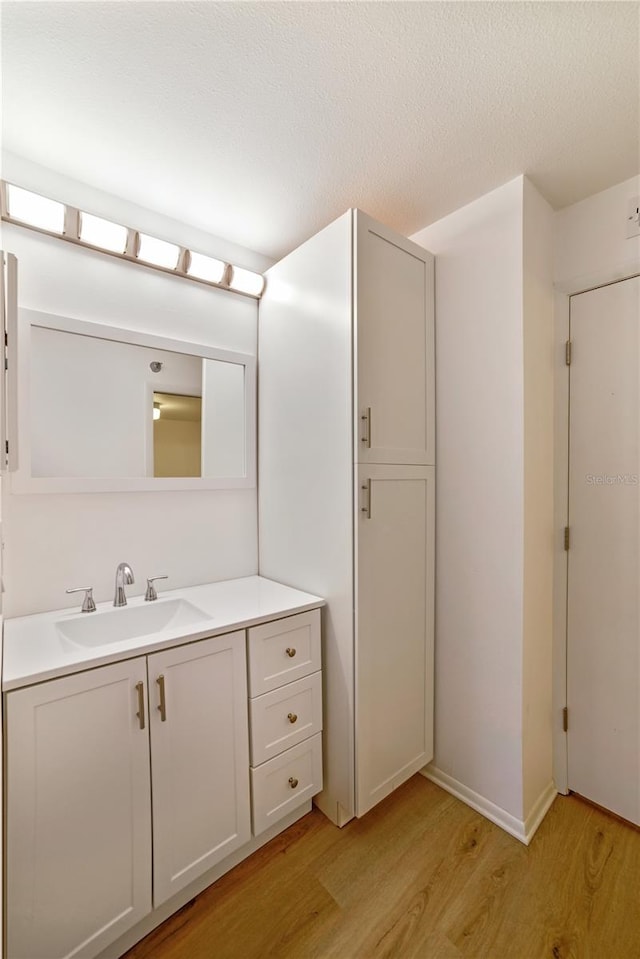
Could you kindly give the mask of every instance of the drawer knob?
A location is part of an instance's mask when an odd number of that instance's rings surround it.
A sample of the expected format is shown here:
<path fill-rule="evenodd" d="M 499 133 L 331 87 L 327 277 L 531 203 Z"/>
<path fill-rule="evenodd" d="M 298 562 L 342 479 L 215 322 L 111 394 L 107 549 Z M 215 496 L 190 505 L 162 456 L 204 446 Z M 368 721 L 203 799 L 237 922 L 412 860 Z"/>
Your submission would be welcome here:
<path fill-rule="evenodd" d="M 298 786 L 298 779 L 294 777 L 290 777 L 288 781 L 291 788 L 294 789 Z"/>
<path fill-rule="evenodd" d="M 291 658 L 293 658 L 296 654 L 296 649 L 291 647 L 286 648 L 286 655 Z"/>
<path fill-rule="evenodd" d="M 293 724 L 297 721 L 298 717 L 296 713 L 289 712 L 287 717 L 290 723 Z"/>

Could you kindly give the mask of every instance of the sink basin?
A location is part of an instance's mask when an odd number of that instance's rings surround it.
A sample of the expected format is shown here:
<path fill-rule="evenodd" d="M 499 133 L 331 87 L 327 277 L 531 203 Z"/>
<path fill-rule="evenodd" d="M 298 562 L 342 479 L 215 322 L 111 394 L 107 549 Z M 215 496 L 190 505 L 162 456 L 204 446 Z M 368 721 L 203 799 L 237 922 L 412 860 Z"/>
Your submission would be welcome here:
<path fill-rule="evenodd" d="M 195 624 L 210 619 L 210 615 L 183 599 L 166 599 L 139 606 L 117 608 L 84 615 L 67 621 L 58 621 L 55 625 L 60 635 L 78 645 L 86 647 L 97 647 L 125 641 L 148 635 Z"/>

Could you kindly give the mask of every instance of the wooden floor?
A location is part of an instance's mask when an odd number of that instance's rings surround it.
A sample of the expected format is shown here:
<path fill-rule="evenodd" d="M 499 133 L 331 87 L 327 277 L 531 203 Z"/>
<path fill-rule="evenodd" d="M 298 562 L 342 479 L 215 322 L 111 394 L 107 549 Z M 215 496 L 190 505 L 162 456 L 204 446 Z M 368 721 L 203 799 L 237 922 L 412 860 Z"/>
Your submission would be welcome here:
<path fill-rule="evenodd" d="M 574 797 L 558 797 L 528 848 L 422 777 L 418 775 L 363 818 L 339 830 L 316 810 L 234 869 L 127 953 L 127 959 L 358 959 L 366 957 L 414 959 L 640 959 L 640 832 Z"/>

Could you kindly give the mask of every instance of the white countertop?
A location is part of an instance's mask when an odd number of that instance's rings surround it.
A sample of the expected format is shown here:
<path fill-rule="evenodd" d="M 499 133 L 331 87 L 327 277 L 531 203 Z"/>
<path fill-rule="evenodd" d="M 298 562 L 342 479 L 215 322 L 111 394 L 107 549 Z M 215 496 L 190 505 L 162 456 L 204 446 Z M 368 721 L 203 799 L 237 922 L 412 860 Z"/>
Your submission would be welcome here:
<path fill-rule="evenodd" d="M 114 610 L 111 602 L 98 604 L 96 613 L 81 613 L 76 609 L 66 609 L 4 620 L 2 691 L 7 691 L 35 683 L 144 654 L 168 647 L 245 628 L 272 619 L 288 616 L 324 605 L 324 599 L 258 576 L 243 578 L 181 589 L 159 591 L 157 604 L 166 599 L 183 599 L 196 606 L 210 617 L 188 626 L 183 626 L 96 647 L 81 646 L 62 636 L 56 627 L 56 623 L 67 623 L 73 620 L 86 620 L 100 613 Z M 142 595 L 130 599 L 125 609 L 146 605 Z"/>

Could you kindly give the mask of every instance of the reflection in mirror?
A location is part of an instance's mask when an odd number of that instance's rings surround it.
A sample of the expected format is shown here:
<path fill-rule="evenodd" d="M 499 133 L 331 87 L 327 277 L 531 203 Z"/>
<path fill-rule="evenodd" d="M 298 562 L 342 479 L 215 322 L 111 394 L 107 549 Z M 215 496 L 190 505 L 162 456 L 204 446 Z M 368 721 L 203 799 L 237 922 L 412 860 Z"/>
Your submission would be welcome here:
<path fill-rule="evenodd" d="M 157 477 L 201 476 L 201 461 L 202 441 L 201 437 L 202 405 L 202 397 L 180 394 L 153 392 L 153 475 Z"/>
<path fill-rule="evenodd" d="M 203 444 L 202 463 L 203 475 L 227 478 L 245 474 L 247 469 L 245 458 L 245 428 L 248 412 L 245 408 L 245 367 L 240 364 L 207 359 L 203 361 Z"/>
<path fill-rule="evenodd" d="M 238 478 L 246 475 L 246 435 L 245 364 L 123 342 L 119 340 L 33 325 L 31 332 L 30 406 L 31 452 L 31 476 L 38 478 L 197 477 L 215 479 Z"/>

